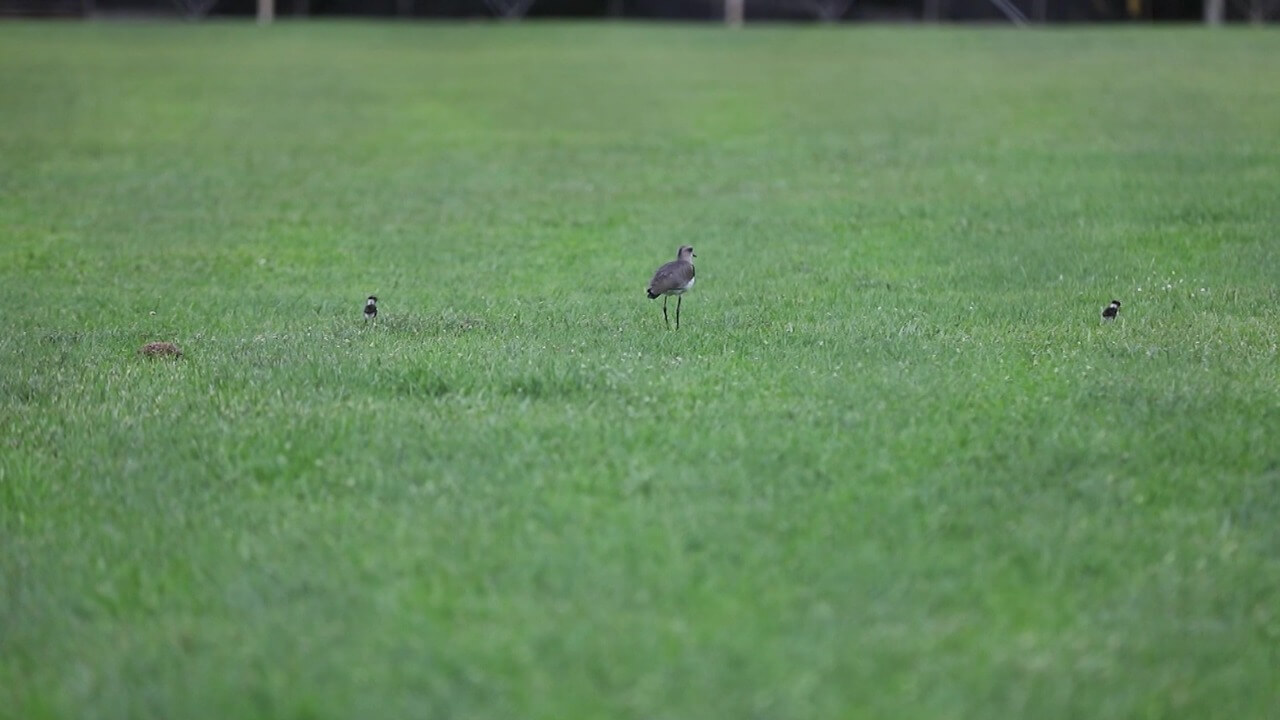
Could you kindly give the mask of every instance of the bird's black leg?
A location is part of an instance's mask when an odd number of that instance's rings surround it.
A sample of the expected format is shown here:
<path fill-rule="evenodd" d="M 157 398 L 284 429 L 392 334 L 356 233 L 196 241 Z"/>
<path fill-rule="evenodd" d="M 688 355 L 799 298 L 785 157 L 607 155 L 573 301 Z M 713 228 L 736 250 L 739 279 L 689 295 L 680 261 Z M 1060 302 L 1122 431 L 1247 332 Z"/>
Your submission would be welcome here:
<path fill-rule="evenodd" d="M 667 309 L 667 296 L 664 295 L 663 311 L 664 315 L 664 321 L 669 329 L 669 325 L 670 326 Z"/>
<path fill-rule="evenodd" d="M 682 302 L 682 295 L 677 297 L 676 325 L 676 329 L 678 330 L 680 325 L 680 310 Z"/>

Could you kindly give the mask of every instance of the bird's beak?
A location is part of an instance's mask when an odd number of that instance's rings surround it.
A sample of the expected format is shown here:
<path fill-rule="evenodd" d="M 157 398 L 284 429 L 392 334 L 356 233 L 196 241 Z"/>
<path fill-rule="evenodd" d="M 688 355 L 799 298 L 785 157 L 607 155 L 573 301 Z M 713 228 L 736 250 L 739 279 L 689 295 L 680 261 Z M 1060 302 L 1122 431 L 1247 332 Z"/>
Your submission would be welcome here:
<path fill-rule="evenodd" d="M 697 257 L 696 253 L 691 253 L 691 256 L 696 258 Z"/>

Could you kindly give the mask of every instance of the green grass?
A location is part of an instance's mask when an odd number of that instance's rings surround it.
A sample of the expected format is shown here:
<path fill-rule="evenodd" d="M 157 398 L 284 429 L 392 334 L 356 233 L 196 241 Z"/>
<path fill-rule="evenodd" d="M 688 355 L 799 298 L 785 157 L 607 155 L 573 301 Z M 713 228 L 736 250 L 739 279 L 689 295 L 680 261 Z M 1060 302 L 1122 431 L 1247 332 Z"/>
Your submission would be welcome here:
<path fill-rule="evenodd" d="M 0 710 L 2 718 L 1039 718 L 1267 718 L 1280 706 L 1280 83 L 1280 37 L 1271 31 L 759 28 L 740 32 L 658 25 L 3 24 L 0 30 Z M 643 292 L 649 274 L 687 241 L 698 249 L 699 281 L 675 333 Z M 135 350 L 152 339 L 179 342 L 183 360 L 145 361 Z M 359 308 L 369 292 L 383 298 L 380 326 L 363 327 Z M 1125 302 L 1119 322 L 1101 326 L 1097 312 L 1113 296 Z"/>

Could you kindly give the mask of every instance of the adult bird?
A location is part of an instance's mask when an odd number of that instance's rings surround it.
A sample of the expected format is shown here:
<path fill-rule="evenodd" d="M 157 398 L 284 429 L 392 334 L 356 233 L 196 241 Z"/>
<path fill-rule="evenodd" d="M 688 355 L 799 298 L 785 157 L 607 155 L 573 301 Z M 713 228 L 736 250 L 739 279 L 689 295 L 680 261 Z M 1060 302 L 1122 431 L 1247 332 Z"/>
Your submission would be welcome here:
<path fill-rule="evenodd" d="M 677 296 L 676 329 L 679 330 L 682 295 L 695 284 L 695 269 L 691 259 L 695 257 L 693 246 L 685 245 L 678 249 L 676 260 L 664 264 L 655 272 L 648 286 L 647 293 L 649 300 L 662 296 L 664 300 L 663 306 L 664 320 L 669 328 L 670 325 L 667 308 L 667 298 L 672 295 Z"/>

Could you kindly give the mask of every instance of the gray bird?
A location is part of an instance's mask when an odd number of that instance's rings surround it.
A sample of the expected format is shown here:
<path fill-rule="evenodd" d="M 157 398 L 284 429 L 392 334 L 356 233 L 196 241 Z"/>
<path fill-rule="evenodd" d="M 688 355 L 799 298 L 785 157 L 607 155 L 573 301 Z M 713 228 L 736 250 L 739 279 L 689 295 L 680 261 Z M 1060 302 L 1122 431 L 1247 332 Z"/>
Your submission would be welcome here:
<path fill-rule="evenodd" d="M 670 326 L 667 309 L 667 298 L 672 295 L 677 296 L 676 329 L 679 330 L 680 320 L 681 296 L 693 287 L 695 280 L 695 269 L 691 259 L 696 257 L 692 246 L 684 245 L 678 249 L 676 260 L 664 264 L 655 272 L 648 286 L 647 293 L 649 300 L 662 296 L 664 300 L 663 307 L 664 321 Z"/>

